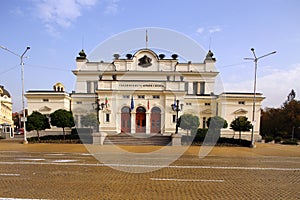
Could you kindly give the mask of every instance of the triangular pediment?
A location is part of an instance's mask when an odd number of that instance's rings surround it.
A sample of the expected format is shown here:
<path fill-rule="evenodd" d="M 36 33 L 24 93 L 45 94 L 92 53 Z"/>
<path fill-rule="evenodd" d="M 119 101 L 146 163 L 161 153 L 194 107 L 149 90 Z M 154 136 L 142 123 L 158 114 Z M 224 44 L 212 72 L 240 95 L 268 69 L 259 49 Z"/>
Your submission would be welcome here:
<path fill-rule="evenodd" d="M 210 109 L 206 109 L 201 112 L 203 114 L 212 114 L 212 110 Z"/>
<path fill-rule="evenodd" d="M 247 110 L 243 109 L 239 109 L 235 111 L 234 110 L 233 114 L 238 115 L 242 114 L 246 114 L 249 112 Z"/>
<path fill-rule="evenodd" d="M 51 108 L 47 107 L 48 106 L 44 106 L 40 108 L 39 111 L 42 112 L 47 112 L 51 111 Z"/>

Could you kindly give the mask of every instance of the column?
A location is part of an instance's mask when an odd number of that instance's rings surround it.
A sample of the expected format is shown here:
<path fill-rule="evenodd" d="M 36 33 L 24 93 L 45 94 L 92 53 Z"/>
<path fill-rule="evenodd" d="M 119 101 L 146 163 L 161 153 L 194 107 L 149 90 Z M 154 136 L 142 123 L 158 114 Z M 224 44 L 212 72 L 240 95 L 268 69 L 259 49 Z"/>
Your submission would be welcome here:
<path fill-rule="evenodd" d="M 151 112 L 149 111 L 147 112 L 146 113 L 146 134 L 150 134 L 150 126 L 151 128 L 150 116 Z"/>
<path fill-rule="evenodd" d="M 132 111 L 131 114 L 131 134 L 135 134 L 137 132 L 135 131 L 136 125 L 136 112 Z"/>

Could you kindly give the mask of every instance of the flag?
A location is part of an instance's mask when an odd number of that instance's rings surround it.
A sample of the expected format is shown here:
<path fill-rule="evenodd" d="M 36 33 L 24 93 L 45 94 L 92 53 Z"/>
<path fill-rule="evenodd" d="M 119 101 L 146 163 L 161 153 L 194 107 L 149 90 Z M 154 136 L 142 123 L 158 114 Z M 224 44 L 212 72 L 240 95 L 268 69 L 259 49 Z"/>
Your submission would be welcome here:
<path fill-rule="evenodd" d="M 149 111 L 150 108 L 150 103 L 148 98 L 148 100 L 147 107 Z"/>
<path fill-rule="evenodd" d="M 135 109 L 134 108 L 134 100 L 132 95 L 131 102 L 131 110 Z"/>
<path fill-rule="evenodd" d="M 108 98 L 106 96 L 105 101 L 106 109 L 108 106 Z"/>

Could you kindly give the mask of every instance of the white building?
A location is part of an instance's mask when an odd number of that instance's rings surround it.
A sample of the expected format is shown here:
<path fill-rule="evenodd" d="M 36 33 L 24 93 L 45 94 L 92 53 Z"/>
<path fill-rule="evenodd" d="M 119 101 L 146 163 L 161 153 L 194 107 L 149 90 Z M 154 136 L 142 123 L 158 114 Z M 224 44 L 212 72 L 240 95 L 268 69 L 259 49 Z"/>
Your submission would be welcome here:
<path fill-rule="evenodd" d="M 13 132 L 13 128 L 12 111 L 12 101 L 10 93 L 3 87 L 5 86 L 0 85 L 0 136 L 5 137 L 7 137 L 6 134 L 9 134 Z"/>
<path fill-rule="evenodd" d="M 227 120 L 228 124 L 238 116 L 247 116 L 250 121 L 252 117 L 253 93 L 230 93 L 214 94 L 215 82 L 218 72 L 215 67 L 215 59 L 211 51 L 208 52 L 206 57 L 202 63 L 195 63 L 191 62 L 183 63 L 179 62 L 178 56 L 174 53 L 169 59 L 162 54 L 157 55 L 155 52 L 149 49 L 140 49 L 134 55 L 128 54 L 124 57 L 115 54 L 113 62 L 89 62 L 83 49 L 76 59 L 76 69 L 72 71 L 76 77 L 76 86 L 75 91 L 72 95 L 72 110 L 76 120 L 77 127 L 81 127 L 81 117 L 91 112 L 95 112 L 96 101 L 100 105 L 100 109 L 98 113 L 99 125 L 99 130 L 111 134 L 118 134 L 124 132 L 132 134 L 140 133 L 149 134 L 154 134 L 158 133 L 169 135 L 175 132 L 176 118 L 176 113 L 171 106 L 175 100 L 179 100 L 179 116 L 185 113 L 193 114 L 199 117 L 200 121 L 200 127 L 205 129 L 207 118 L 218 115 Z M 255 119 L 256 122 L 254 132 L 255 139 L 260 139 L 259 131 L 260 113 L 261 103 L 264 98 L 261 94 L 256 94 Z M 222 136 L 232 137 L 235 133 L 229 128 L 222 130 Z M 243 138 L 250 138 L 251 132 L 243 133 Z"/>

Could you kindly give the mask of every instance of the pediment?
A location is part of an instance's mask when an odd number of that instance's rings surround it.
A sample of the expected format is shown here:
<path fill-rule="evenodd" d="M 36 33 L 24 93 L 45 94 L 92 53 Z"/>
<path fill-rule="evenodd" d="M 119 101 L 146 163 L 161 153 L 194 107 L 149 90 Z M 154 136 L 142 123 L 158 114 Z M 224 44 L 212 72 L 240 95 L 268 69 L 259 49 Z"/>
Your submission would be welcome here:
<path fill-rule="evenodd" d="M 39 111 L 42 112 L 47 112 L 51 111 L 51 108 L 46 106 L 44 106 L 40 108 Z"/>
<path fill-rule="evenodd" d="M 200 112 L 203 114 L 212 114 L 213 113 L 211 109 L 206 109 Z"/>
<path fill-rule="evenodd" d="M 232 113 L 236 115 L 247 114 L 248 112 L 248 111 L 244 109 L 239 109 L 235 111 Z"/>

